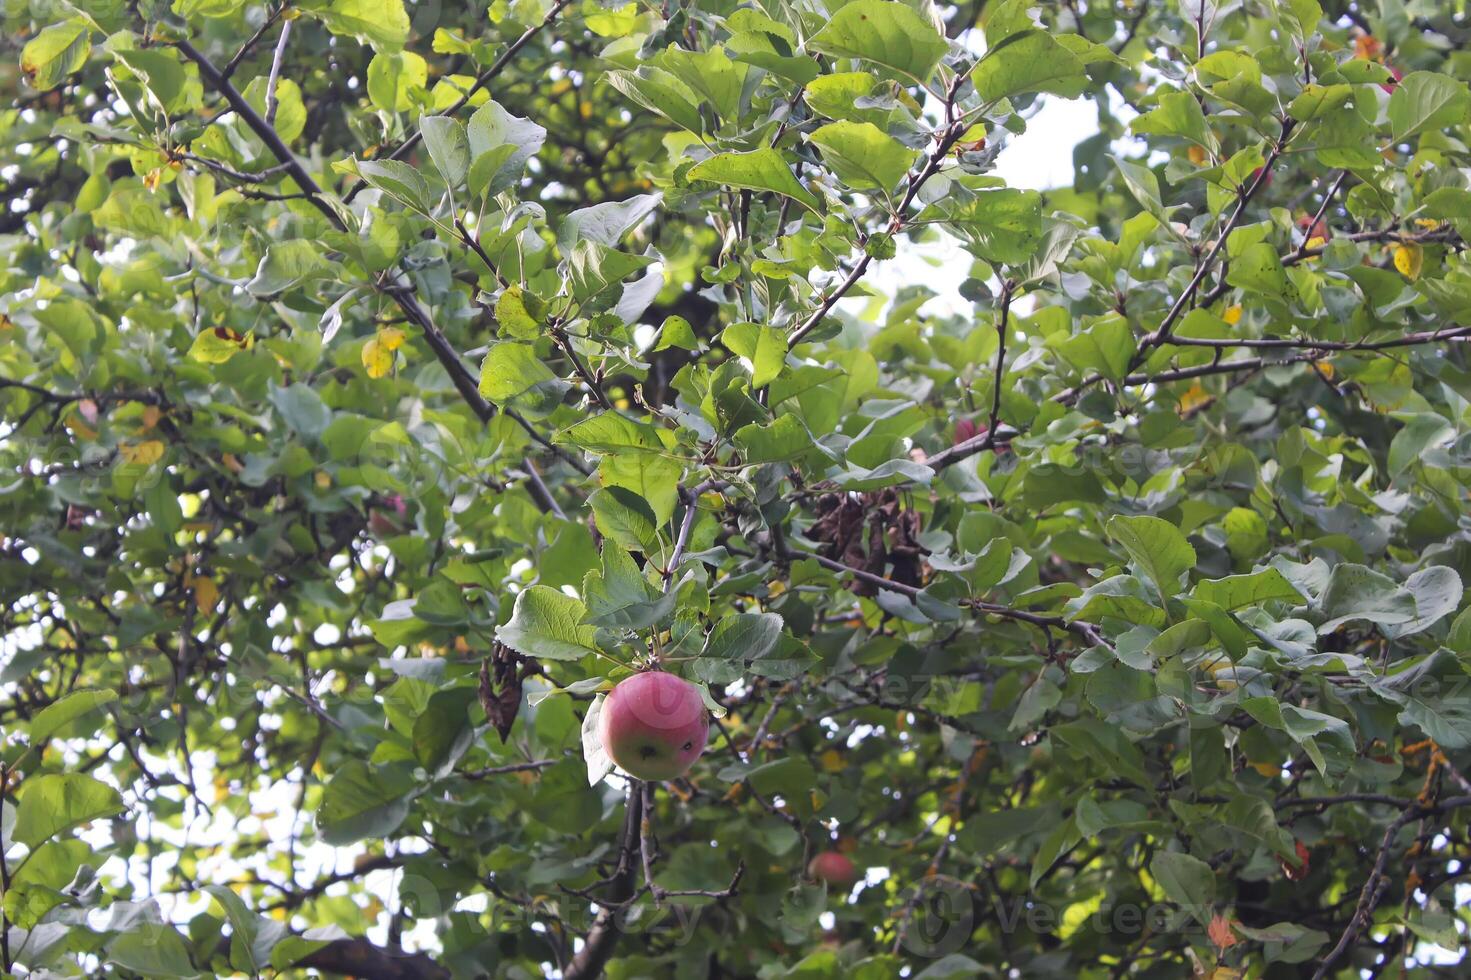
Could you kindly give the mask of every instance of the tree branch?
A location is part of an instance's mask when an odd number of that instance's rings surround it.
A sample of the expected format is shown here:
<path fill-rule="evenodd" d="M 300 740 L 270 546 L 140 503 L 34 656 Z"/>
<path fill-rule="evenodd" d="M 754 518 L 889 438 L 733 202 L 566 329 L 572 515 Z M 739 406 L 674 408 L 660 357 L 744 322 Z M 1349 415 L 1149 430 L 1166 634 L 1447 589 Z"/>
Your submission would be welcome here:
<path fill-rule="evenodd" d="M 562 11 L 570 4 L 572 0 L 557 0 L 540 22 L 528 28 L 483 72 L 478 76 L 468 90 L 454 103 L 438 115 L 452 116 L 465 106 L 476 93 L 483 89 L 501 73 L 516 54 L 540 32 L 551 24 Z M 400 160 L 413 150 L 422 139 L 422 130 L 417 130 L 384 159 Z M 351 189 L 343 199 L 349 204 L 366 185 L 361 183 Z"/>
<path fill-rule="evenodd" d="M 1183 313 L 1218 257 L 1225 247 L 1231 233 L 1244 215 L 1250 201 L 1270 176 L 1271 169 L 1284 151 L 1295 124 L 1290 118 L 1282 121 L 1281 134 L 1273 145 L 1265 161 L 1250 184 L 1241 191 L 1235 208 L 1224 226 L 1219 232 L 1215 243 L 1196 271 L 1190 282 L 1173 304 L 1159 327 L 1143 339 L 1131 363 L 1131 368 L 1143 362 L 1149 350 L 1169 340 L 1175 322 Z"/>
<path fill-rule="evenodd" d="M 895 210 L 889 231 L 893 233 L 901 232 L 906 222 L 906 212 L 925 183 L 938 172 L 951 149 L 967 129 L 965 122 L 955 117 L 954 107 L 959 88 L 966 76 L 958 73 L 950 85 L 945 106 L 946 123 L 937 136 L 937 143 L 920 172 L 910 175 L 903 198 Z M 865 274 L 872 262 L 873 256 L 866 250 L 850 273 L 788 337 L 788 347 L 794 347 L 818 326 L 834 306 Z"/>
<path fill-rule="evenodd" d="M 364 938 L 334 940 L 295 963 L 295 967 L 312 968 L 365 980 L 449 980 L 451 972 L 422 953 L 408 953 L 378 946 Z"/>
<path fill-rule="evenodd" d="M 637 872 L 643 805 L 642 782 L 635 780 L 630 782 L 626 803 L 625 818 L 618 842 L 619 854 L 618 863 L 608 887 L 608 904 L 601 905 L 582 946 L 564 972 L 564 980 L 591 980 L 600 975 L 615 947 L 621 928 L 622 907 L 634 894 L 634 880 Z"/>
<path fill-rule="evenodd" d="M 201 75 L 208 84 L 223 96 L 229 105 L 282 163 L 287 173 L 307 195 L 307 199 L 341 232 L 349 229 L 340 212 L 327 199 L 322 189 L 286 145 L 272 125 L 260 116 L 243 96 L 188 39 L 176 42 L 178 49 L 198 66 Z M 380 284 L 378 288 L 396 302 L 408 320 L 418 326 L 462 398 L 482 421 L 487 421 L 496 414 L 498 408 L 480 393 L 478 381 L 414 294 L 412 286 L 405 280 L 391 284 Z M 538 443 L 558 454 L 585 475 L 589 471 L 580 461 L 562 452 L 534 430 L 519 413 L 507 411 L 507 415 L 512 418 Z"/>

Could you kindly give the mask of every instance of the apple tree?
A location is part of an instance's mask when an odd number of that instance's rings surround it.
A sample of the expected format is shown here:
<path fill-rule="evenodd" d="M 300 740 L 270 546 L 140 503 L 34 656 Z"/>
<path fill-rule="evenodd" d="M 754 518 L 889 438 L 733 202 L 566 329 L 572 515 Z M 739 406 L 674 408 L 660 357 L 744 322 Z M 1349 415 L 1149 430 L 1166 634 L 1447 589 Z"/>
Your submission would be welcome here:
<path fill-rule="evenodd" d="M 1471 29 L 1463 0 L 676 0 L 490 0 L 10 0 L 6 6 L 0 259 L 0 976 L 349 976 L 375 978 L 1433 977 L 1464 971 L 1471 868 L 1471 260 Z M 1025 163 L 1050 157 L 1073 178 L 1051 187 Z M 674 703 L 683 727 L 649 728 Z"/>

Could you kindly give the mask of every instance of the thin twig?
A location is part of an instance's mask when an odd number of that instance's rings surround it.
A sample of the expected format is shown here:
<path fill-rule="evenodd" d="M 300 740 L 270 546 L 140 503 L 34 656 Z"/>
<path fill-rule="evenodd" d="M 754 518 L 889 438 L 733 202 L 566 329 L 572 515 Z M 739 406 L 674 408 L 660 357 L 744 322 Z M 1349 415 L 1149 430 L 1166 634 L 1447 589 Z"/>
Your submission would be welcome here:
<path fill-rule="evenodd" d="M 542 20 L 525 31 L 480 75 L 455 103 L 436 115 L 453 115 L 466 105 L 476 93 L 488 86 L 505 68 L 516 54 L 540 32 L 551 24 L 562 11 L 570 4 L 572 0 L 557 0 Z M 422 139 L 422 129 L 418 129 L 385 158 L 391 160 L 402 160 Z M 348 192 L 343 201 L 350 203 L 366 184 L 358 184 Z"/>
<path fill-rule="evenodd" d="M 283 22 L 279 38 L 275 48 L 266 86 L 264 119 L 267 124 L 273 126 L 278 106 L 276 91 L 284 58 L 292 27 L 292 20 L 287 20 Z"/>

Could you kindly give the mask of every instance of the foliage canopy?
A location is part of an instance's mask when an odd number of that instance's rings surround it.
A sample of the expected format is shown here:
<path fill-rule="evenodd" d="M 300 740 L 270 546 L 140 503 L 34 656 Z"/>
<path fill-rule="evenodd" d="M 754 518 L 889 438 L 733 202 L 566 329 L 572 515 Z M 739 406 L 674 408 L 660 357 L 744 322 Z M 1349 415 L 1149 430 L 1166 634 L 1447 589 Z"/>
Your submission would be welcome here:
<path fill-rule="evenodd" d="M 6 639 L 0 666 L 0 972 L 40 976 L 297 975 L 308 969 L 367 977 L 1169 977 L 1426 976 L 1464 952 L 1471 758 L 1471 519 L 1471 305 L 1470 56 L 1463 4 L 1420 0 L 1123 0 L 1119 3 L 689 0 L 683 3 L 154 0 L 12 0 L 0 238 L 0 582 Z M 689 776 L 657 786 L 613 775 L 595 725 L 602 692 L 654 664 L 701 684 L 718 723 Z M 1099 130 L 1076 144 L 1072 186 L 1039 193 L 995 176 L 1009 140 L 1053 140 L 1039 106 L 1089 99 Z M 808 860 L 833 848 L 869 872 L 851 894 L 810 879 Z"/>

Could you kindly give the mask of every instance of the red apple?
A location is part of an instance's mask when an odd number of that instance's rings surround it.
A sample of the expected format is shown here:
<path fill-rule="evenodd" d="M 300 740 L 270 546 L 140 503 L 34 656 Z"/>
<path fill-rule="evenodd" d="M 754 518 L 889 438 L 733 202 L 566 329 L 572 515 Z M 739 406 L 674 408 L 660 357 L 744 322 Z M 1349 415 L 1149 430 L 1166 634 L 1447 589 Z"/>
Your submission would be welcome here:
<path fill-rule="evenodd" d="M 857 870 L 853 862 L 845 855 L 836 851 L 825 851 L 816 855 L 809 864 L 808 873 L 813 877 L 834 886 L 847 887 L 853 884 L 858 878 Z"/>
<path fill-rule="evenodd" d="M 980 431 L 973 420 L 966 418 L 960 418 L 955 422 L 953 443 L 958 445 L 975 437 Z"/>
<path fill-rule="evenodd" d="M 611 760 L 635 778 L 652 781 L 670 780 L 684 774 L 702 753 L 708 738 L 708 713 L 697 687 L 678 677 L 661 671 L 648 671 L 629 677 L 618 684 L 604 701 L 598 722 L 601 741 Z"/>
<path fill-rule="evenodd" d="M 1321 239 L 1325 242 L 1332 239 L 1333 235 L 1331 230 L 1323 219 L 1315 220 L 1312 215 L 1302 214 L 1296 221 L 1297 226 L 1303 230 L 1305 241 L 1310 241 L 1314 239 Z"/>

